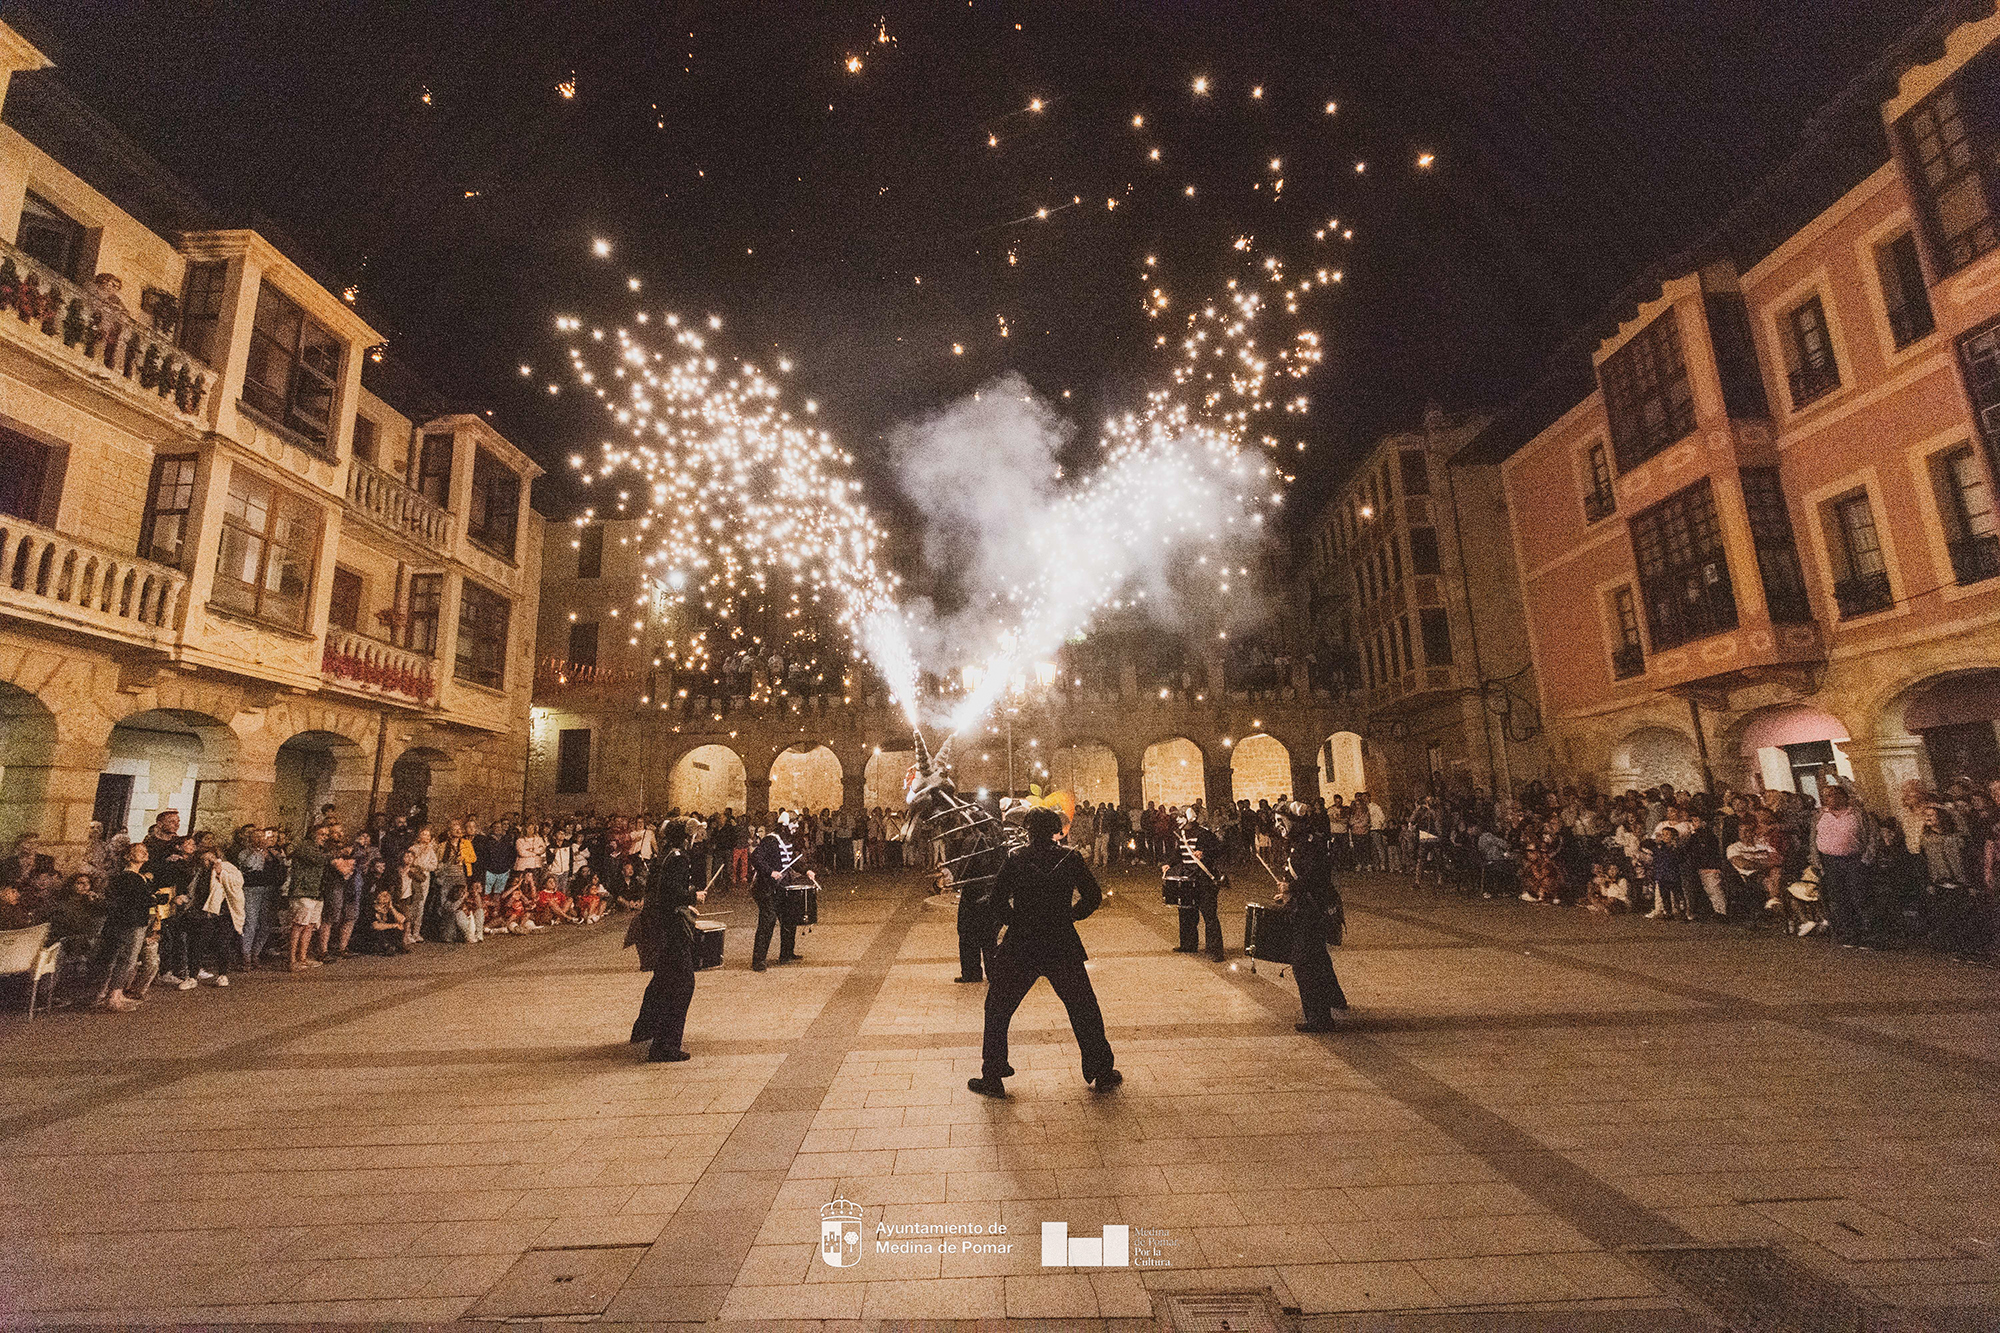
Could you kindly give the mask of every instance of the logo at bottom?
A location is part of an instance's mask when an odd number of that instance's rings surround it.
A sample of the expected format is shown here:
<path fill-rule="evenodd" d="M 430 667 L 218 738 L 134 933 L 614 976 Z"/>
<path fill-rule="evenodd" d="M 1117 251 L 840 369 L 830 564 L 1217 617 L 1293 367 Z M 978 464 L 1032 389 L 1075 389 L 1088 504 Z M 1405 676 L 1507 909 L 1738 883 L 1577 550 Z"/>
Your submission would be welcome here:
<path fill-rule="evenodd" d="M 1045 1267 L 1130 1267 L 1130 1226 L 1125 1224 L 1105 1224 L 1100 1238 L 1070 1237 L 1067 1222 L 1045 1222 L 1041 1223 L 1041 1264 Z"/>
<path fill-rule="evenodd" d="M 862 1207 L 840 1196 L 820 1207 L 821 1229 L 819 1255 L 824 1263 L 839 1269 L 855 1265 L 860 1257 L 863 1213 Z"/>

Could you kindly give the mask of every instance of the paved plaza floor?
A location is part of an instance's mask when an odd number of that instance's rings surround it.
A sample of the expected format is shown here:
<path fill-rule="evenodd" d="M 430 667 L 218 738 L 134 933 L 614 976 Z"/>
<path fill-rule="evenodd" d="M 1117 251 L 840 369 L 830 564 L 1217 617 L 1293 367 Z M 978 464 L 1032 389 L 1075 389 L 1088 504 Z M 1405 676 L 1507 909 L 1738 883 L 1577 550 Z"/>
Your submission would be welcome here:
<path fill-rule="evenodd" d="M 1009 1101 L 973 1096 L 984 986 L 957 985 L 955 924 L 911 875 L 832 879 L 799 963 L 751 974 L 745 896 L 710 899 L 730 925 L 726 965 L 699 978 L 684 1065 L 647 1065 L 625 1040 L 644 980 L 620 945 L 624 921 L 287 974 L 251 973 L 227 991 L 155 992 L 138 1014 L 0 1018 L 0 1320 L 16 1324 L 531 1321 L 678 1322 L 1069 1320 L 1089 1328 L 1217 1327 L 1638 1329 L 2000 1327 L 2000 973 L 1923 954 L 1845 951 L 1810 939 L 1449 896 L 1385 875 L 1348 880 L 1350 942 L 1335 959 L 1354 1007 L 1337 1034 L 1299 1035 L 1292 982 L 1274 967 L 1176 954 L 1155 877 L 1128 873 L 1082 931 L 1125 1084 L 1101 1095 L 1084 1086 L 1061 1004 L 1040 985 L 1016 1018 Z M 1129 1227 L 1129 1266 L 1044 1266 L 1043 1223 L 1064 1222 L 1081 1258 Z M 838 1267 L 821 1254 L 822 1204 L 851 1201 L 861 1233 Z M 1233 894 L 1223 912 L 1233 946 L 1243 918 Z"/>

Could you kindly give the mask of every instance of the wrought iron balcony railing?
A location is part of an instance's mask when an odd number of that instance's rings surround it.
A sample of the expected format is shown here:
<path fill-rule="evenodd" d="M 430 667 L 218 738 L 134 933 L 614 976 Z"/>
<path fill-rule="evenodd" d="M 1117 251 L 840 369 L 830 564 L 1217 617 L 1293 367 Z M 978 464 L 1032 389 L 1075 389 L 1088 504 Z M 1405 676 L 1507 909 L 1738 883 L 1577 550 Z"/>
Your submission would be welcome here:
<path fill-rule="evenodd" d="M 1956 580 L 1959 585 L 1967 585 L 2000 575 L 2000 535 L 1988 534 L 1951 541 L 1948 546 Z"/>
<path fill-rule="evenodd" d="M 1888 609 L 1894 601 L 1889 581 L 1885 571 L 1852 577 L 1835 583 L 1834 595 L 1842 619 L 1848 619 Z"/>

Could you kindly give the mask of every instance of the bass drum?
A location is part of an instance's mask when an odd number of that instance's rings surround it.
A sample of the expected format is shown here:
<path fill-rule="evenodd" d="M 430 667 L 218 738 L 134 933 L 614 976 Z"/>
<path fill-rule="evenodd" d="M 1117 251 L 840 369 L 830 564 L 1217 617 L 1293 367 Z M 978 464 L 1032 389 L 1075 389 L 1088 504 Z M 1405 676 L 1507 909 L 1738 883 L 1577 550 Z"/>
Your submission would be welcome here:
<path fill-rule="evenodd" d="M 1290 964 L 1292 952 L 1292 916 L 1289 907 L 1250 903 L 1245 907 L 1245 951 L 1251 958 L 1282 964 Z"/>

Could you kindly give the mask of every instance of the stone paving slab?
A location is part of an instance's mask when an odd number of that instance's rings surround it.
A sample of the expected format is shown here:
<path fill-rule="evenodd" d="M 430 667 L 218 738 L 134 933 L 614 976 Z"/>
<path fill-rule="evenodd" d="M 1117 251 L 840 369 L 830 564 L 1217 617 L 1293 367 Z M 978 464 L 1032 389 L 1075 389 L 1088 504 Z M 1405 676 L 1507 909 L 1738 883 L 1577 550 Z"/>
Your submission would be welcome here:
<path fill-rule="evenodd" d="M 911 876 L 834 880 L 798 965 L 750 974 L 747 930 L 732 930 L 727 966 L 700 978 L 683 1066 L 645 1066 L 624 1038 L 644 980 L 619 946 L 622 922 L 288 975 L 252 972 L 227 992 L 159 993 L 131 1018 L 65 1012 L 0 1031 L 0 1323 L 409 1324 L 536 1317 L 749 1328 L 983 1327 L 1151 1328 L 1155 1298 L 1170 1292 L 1268 1288 L 1308 1328 L 1695 1328 L 1691 1302 L 1625 1253 L 1627 1245 L 1767 1243 L 1852 1292 L 1936 1328 L 2000 1326 L 2000 976 L 1920 954 L 1855 954 L 1764 933 L 1617 919 L 1420 892 L 1386 875 L 1348 883 L 1352 945 L 1335 956 L 1355 1008 L 1334 1035 L 1296 1035 L 1296 996 L 1283 969 L 1168 954 L 1173 921 L 1145 875 L 1112 876 L 1106 908 L 1082 928 L 1126 1085 L 1101 1096 L 1082 1083 L 1063 1007 L 1039 986 L 1016 1017 L 1008 1102 L 974 1097 L 984 988 L 955 985 L 955 936 Z M 1042 1267 L 1040 1226 L 1052 1220 L 1087 1239 L 1121 1223 L 1146 1231 L 1140 1267 Z M 845 1269 L 820 1261 L 820 1206 L 837 1193 L 860 1207 L 865 1252 Z M 1234 893 L 1223 904 L 1232 943 L 1242 914 Z"/>

